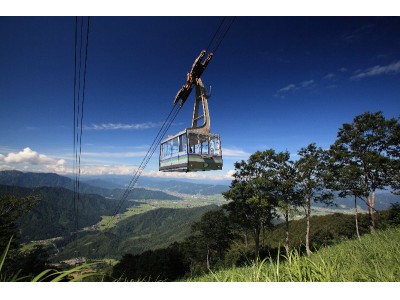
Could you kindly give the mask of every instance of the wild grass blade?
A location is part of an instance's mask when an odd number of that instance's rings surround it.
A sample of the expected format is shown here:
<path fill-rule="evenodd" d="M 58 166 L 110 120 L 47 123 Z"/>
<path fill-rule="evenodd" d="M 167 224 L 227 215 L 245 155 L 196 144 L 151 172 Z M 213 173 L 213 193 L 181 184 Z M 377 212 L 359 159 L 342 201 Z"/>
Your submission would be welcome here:
<path fill-rule="evenodd" d="M 87 269 L 91 266 L 95 265 L 97 263 L 92 263 L 88 264 L 84 264 L 71 269 L 69 270 L 63 271 L 62 270 L 58 276 L 51 280 L 51 282 L 57 282 L 61 281 L 66 278 L 70 275 L 77 272 Z M 96 273 L 94 272 L 88 272 L 92 275 L 94 275 Z M 78 275 L 79 280 L 81 279 L 83 275 L 79 276 Z M 86 275 L 85 277 L 87 277 Z"/>
<path fill-rule="evenodd" d="M 12 235 L 4 251 L 3 252 L 3 253 L 0 260 L 0 272 L 1 272 L 7 255 L 13 238 L 13 237 Z"/>
<path fill-rule="evenodd" d="M 32 282 L 44 281 L 51 276 L 55 276 L 54 275 L 59 273 L 59 271 L 52 269 L 47 269 L 45 270 L 33 278 L 31 281 Z M 51 272 L 53 273 L 50 273 Z M 49 273 L 51 274 L 48 274 Z"/>

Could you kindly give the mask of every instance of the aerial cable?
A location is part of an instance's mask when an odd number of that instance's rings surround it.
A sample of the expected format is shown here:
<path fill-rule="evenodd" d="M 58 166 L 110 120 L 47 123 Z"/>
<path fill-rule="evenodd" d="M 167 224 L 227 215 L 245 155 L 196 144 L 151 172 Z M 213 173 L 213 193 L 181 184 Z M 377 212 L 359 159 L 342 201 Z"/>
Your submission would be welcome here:
<path fill-rule="evenodd" d="M 178 107 L 178 108 L 174 113 L 170 120 L 164 128 L 163 127 L 162 134 L 158 137 L 159 138 L 154 140 L 154 147 L 149 149 L 148 153 L 146 155 L 141 164 L 137 169 L 128 187 L 125 191 L 119 202 L 118 207 L 114 213 L 112 217 L 113 218 L 114 218 L 117 213 L 118 215 L 118 213 L 122 207 L 122 205 L 130 193 L 134 188 L 135 185 L 139 179 L 141 175 L 155 151 L 158 147 L 158 145 L 178 114 L 181 108 L 182 107 Z M 111 221 L 112 219 L 110 219 L 110 223 Z"/>
<path fill-rule="evenodd" d="M 126 199 L 137 181 L 138 177 L 140 177 L 140 170 L 145 168 L 147 164 L 148 159 L 149 155 L 151 159 L 151 154 L 155 152 L 152 150 L 159 146 L 158 145 L 158 140 L 162 138 L 165 133 L 163 132 L 165 132 L 164 128 L 169 121 L 170 117 L 173 112 L 175 108 L 176 107 L 173 107 L 167 117 L 157 134 L 156 138 L 153 141 L 150 147 L 138 168 L 137 168 L 135 173 L 128 186 L 125 190 L 119 202 L 118 206 L 113 215 L 114 216 L 118 213 L 121 208 L 123 203 Z"/>
<path fill-rule="evenodd" d="M 89 39 L 90 17 L 88 17 L 87 20 L 86 42 L 85 57 L 84 70 L 83 81 L 82 102 L 81 114 L 80 125 L 79 149 L 78 173 L 78 202 L 79 204 L 80 196 L 80 186 L 81 164 L 82 142 L 83 125 L 84 107 L 85 101 L 86 81 L 87 63 L 88 51 Z"/>
<path fill-rule="evenodd" d="M 79 228 L 78 207 L 80 200 L 80 184 L 81 164 L 82 142 L 84 107 L 85 102 L 86 80 L 87 69 L 88 49 L 90 21 L 90 17 L 88 17 L 87 22 L 85 47 L 85 51 L 83 55 L 83 32 L 84 24 L 82 16 L 80 27 L 80 37 L 79 54 L 78 53 L 78 28 L 79 24 L 78 17 L 75 17 L 75 40 L 74 71 L 74 145 L 73 162 L 74 184 L 74 228 L 74 234 L 73 238 L 76 244 L 77 233 Z M 79 55 L 79 71 L 78 69 L 77 61 Z M 83 84 L 81 78 L 83 76 Z"/>
<path fill-rule="evenodd" d="M 230 29 L 232 25 L 235 20 L 235 17 L 233 17 L 230 22 L 228 26 L 227 27 L 227 28 L 223 33 L 216 46 L 212 51 L 213 54 L 215 54 L 219 47 L 222 41 L 225 37 L 227 33 Z"/>
<path fill-rule="evenodd" d="M 206 51 L 207 53 L 209 49 L 216 36 L 225 20 L 226 17 L 224 17 L 221 21 L 217 29 L 211 39 L 206 49 Z"/>
<path fill-rule="evenodd" d="M 75 174 L 76 164 L 75 156 L 77 147 L 76 144 L 76 126 L 76 122 L 75 122 L 77 117 L 76 114 L 76 79 L 77 57 L 77 37 L 78 17 L 75 17 L 75 37 L 74 41 L 75 43 L 74 50 L 75 48 L 74 59 L 74 110 L 73 117 L 74 115 L 73 126 L 74 130 L 73 131 L 74 136 L 73 137 L 73 174 Z M 76 192 L 77 192 L 76 187 L 75 180 L 74 183 L 73 198 L 74 204 L 75 226 L 76 228 L 76 209 L 77 205 Z"/>
<path fill-rule="evenodd" d="M 80 31 L 79 54 L 79 63 L 78 78 L 77 101 L 77 105 L 76 109 L 77 109 L 76 117 L 75 121 L 76 121 L 75 129 L 76 147 L 74 151 L 75 164 L 75 168 L 74 172 L 75 180 L 74 184 L 75 186 L 75 194 L 76 202 L 74 206 L 75 226 L 75 233 L 74 238 L 76 239 L 79 226 L 78 217 L 78 204 L 80 199 L 79 192 L 79 180 L 77 171 L 79 167 L 78 160 L 78 148 L 80 147 L 79 132 L 79 121 L 81 113 L 81 84 L 82 62 L 83 26 L 83 17 L 80 26 Z"/>
<path fill-rule="evenodd" d="M 123 203 L 126 199 L 136 182 L 139 174 L 139 170 L 143 168 L 144 169 L 146 163 L 145 162 L 150 154 L 150 153 L 154 147 L 155 149 L 158 145 L 157 141 L 161 137 L 162 138 L 164 130 L 164 126 L 168 123 L 169 119 L 175 108 L 176 107 L 173 107 L 167 117 L 157 134 L 157 135 L 146 154 L 138 168 L 137 168 L 135 173 L 128 186 L 125 190 L 119 201 L 117 208 L 114 213 L 113 217 L 117 214 L 121 208 Z"/>
<path fill-rule="evenodd" d="M 118 214 L 121 209 L 123 204 L 126 200 L 132 190 L 133 190 L 143 171 L 147 165 L 162 139 L 172 124 L 179 112 L 181 108 L 180 106 L 173 106 L 166 119 L 157 134 L 141 163 L 136 170 L 128 186 L 125 190 L 121 197 L 115 210 L 111 218 L 106 227 L 110 224 L 113 218 Z"/>

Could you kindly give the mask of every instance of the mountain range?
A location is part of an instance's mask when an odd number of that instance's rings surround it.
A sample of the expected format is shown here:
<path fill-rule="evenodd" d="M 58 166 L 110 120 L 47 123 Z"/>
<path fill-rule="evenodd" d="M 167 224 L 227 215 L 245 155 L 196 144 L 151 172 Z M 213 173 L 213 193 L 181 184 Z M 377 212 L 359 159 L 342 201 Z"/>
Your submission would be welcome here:
<path fill-rule="evenodd" d="M 0 184 L 4 185 L 24 187 L 34 188 L 35 187 L 59 187 L 74 191 L 75 182 L 73 179 L 53 173 L 42 173 L 24 172 L 11 170 L 9 171 L 0 171 Z M 93 185 L 86 183 L 81 180 L 79 186 L 80 193 L 89 194 L 95 194 L 110 198 L 119 199 L 126 189 L 123 187 L 119 188 L 115 188 L 115 185 L 111 184 L 106 185 L 104 181 L 92 181 L 92 183 L 96 183 L 98 185 Z M 182 198 L 160 191 L 150 190 L 137 187 L 130 192 L 128 196 L 130 198 L 138 200 L 148 199 L 169 200 L 179 200 Z M 105 188 L 108 186 L 113 186 L 113 188 Z"/>

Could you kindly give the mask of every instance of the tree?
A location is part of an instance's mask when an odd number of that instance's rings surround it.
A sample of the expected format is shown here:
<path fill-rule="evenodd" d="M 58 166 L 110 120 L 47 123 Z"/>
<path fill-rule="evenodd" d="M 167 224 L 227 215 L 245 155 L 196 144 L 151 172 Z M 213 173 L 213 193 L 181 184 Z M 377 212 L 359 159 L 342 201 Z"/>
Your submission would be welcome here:
<path fill-rule="evenodd" d="M 221 209 L 216 211 L 210 211 L 206 213 L 202 216 L 201 220 L 197 222 L 192 225 L 192 230 L 195 235 L 196 239 L 205 247 L 207 267 L 209 270 L 213 260 L 214 255 L 218 260 L 222 260 L 225 252 L 229 249 L 234 236 L 232 231 L 232 227 L 227 216 L 226 216 L 224 211 Z"/>
<path fill-rule="evenodd" d="M 358 180 L 362 182 L 362 190 L 361 194 L 366 196 L 368 211 L 370 222 L 370 232 L 374 233 L 376 228 L 375 215 L 376 190 L 386 188 L 390 186 L 397 190 L 399 186 L 399 158 L 400 126 L 397 120 L 393 118 L 387 121 L 381 112 L 372 113 L 367 112 L 363 114 L 356 116 L 351 124 L 346 123 L 340 128 L 335 142 L 333 147 L 339 154 L 338 156 L 344 158 L 339 162 L 344 170 L 354 169 L 354 173 L 358 174 L 359 178 Z"/>
<path fill-rule="evenodd" d="M 258 151 L 250 156 L 247 162 L 243 160 L 235 163 L 235 170 L 234 179 L 231 184 L 229 190 L 223 194 L 226 200 L 233 200 L 225 205 L 230 214 L 231 219 L 244 230 L 251 231 L 255 242 L 255 258 L 257 259 L 259 255 L 261 230 L 264 228 L 272 227 L 272 221 L 276 216 L 276 202 L 271 192 L 274 183 L 267 174 L 268 170 L 264 167 L 267 165 L 266 160 L 274 153 L 273 149 L 262 152 Z"/>
<path fill-rule="evenodd" d="M 12 248 L 17 248 L 17 223 L 19 218 L 25 213 L 34 207 L 39 202 L 39 198 L 31 195 L 20 198 L 16 197 L 12 195 L 5 195 L 0 197 L 0 249 L 4 249 L 8 242 L 11 237 L 14 236 L 12 244 Z"/>
<path fill-rule="evenodd" d="M 277 200 L 278 206 L 284 217 L 285 221 L 286 234 L 285 239 L 285 246 L 288 251 L 289 247 L 289 217 L 292 212 L 296 211 L 296 208 L 302 204 L 302 198 L 297 188 L 296 175 L 296 169 L 293 161 L 290 160 L 290 155 L 288 151 L 277 153 L 273 156 L 273 163 L 271 167 L 273 170 L 272 176 L 274 184 L 274 188 L 272 191 L 275 199 Z"/>
<path fill-rule="evenodd" d="M 316 201 L 323 202 L 327 204 L 331 203 L 334 194 L 327 189 L 326 176 L 326 153 L 321 148 L 317 148 L 315 144 L 313 143 L 304 148 L 300 149 L 298 153 L 300 159 L 294 163 L 297 171 L 297 175 L 296 178 L 298 190 L 303 199 L 303 205 L 306 217 L 306 248 L 307 254 L 309 257 L 312 253 L 310 247 L 310 227 L 311 205 L 311 201 Z"/>
<path fill-rule="evenodd" d="M 362 170 L 357 165 L 353 163 L 349 153 L 341 147 L 336 145 L 332 145 L 329 151 L 329 167 L 328 184 L 331 189 L 339 192 L 339 197 L 344 198 L 348 196 L 353 196 L 354 200 L 355 222 L 356 233 L 358 238 L 360 239 L 358 220 L 357 199 L 360 199 L 366 203 L 367 196 L 364 190 L 364 183 L 362 179 Z"/>
<path fill-rule="evenodd" d="M 179 243 L 174 243 L 165 248 L 145 251 L 139 254 L 125 254 L 120 261 L 113 267 L 112 276 L 114 279 L 123 280 L 121 279 L 140 281 L 174 281 L 184 276 L 189 271 L 189 267 L 185 261 L 183 252 Z"/>
<path fill-rule="evenodd" d="M 400 224 L 400 203 L 392 203 L 388 211 L 388 221 L 389 225 L 395 226 L 399 226 Z"/>

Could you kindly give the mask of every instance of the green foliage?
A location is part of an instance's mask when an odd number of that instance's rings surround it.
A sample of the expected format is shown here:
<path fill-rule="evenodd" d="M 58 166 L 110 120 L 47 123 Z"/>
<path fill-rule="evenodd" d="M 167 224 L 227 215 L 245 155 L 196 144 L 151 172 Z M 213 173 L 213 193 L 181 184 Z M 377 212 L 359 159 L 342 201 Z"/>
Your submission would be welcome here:
<path fill-rule="evenodd" d="M 25 259 L 28 264 L 20 261 L 16 264 L 12 264 L 12 269 L 6 270 L 8 269 L 4 267 L 6 259 L 10 254 L 10 246 L 13 238 L 11 237 L 0 259 L 0 281 L 7 282 L 14 282 L 29 281 L 33 282 L 46 281 L 54 282 L 67 281 L 80 281 L 88 277 L 98 275 L 91 269 L 94 264 L 86 264 L 67 270 L 62 271 L 54 268 L 50 269 L 46 268 L 44 264 L 38 268 L 35 264 L 38 260 L 36 258 L 36 252 L 33 253 L 33 260 L 32 255 L 28 259 L 21 254 L 18 259 Z M 24 267 L 28 266 L 32 272 L 27 271 Z M 18 269 L 22 266 L 23 269 Z"/>
<path fill-rule="evenodd" d="M 381 222 L 377 225 L 381 225 L 383 228 L 388 227 L 396 226 L 400 226 L 400 203 L 392 203 L 387 211 L 378 212 L 378 218 L 381 214 L 382 215 Z"/>
<path fill-rule="evenodd" d="M 0 272 L 3 270 L 3 266 L 7 255 L 10 248 L 10 247 L 12 240 L 13 237 L 11 237 L 4 250 L 0 259 Z"/>
<path fill-rule="evenodd" d="M 189 270 L 189 266 L 185 260 L 184 255 L 179 245 L 175 243 L 164 249 L 149 250 L 137 255 L 127 254 L 122 258 L 120 262 L 115 265 L 113 269 L 112 277 L 120 281 L 173 281 L 183 277 Z"/>
<path fill-rule="evenodd" d="M 400 263 L 400 227 L 378 232 L 376 235 L 364 235 L 361 240 L 344 241 L 337 245 L 322 249 L 310 257 L 303 257 L 296 249 L 285 255 L 283 261 L 278 254 L 278 259 L 268 258 L 260 262 L 256 262 L 246 267 L 227 269 L 192 279 L 194 281 L 213 281 L 256 282 L 254 281 L 267 282 L 358 282 L 362 281 L 369 282 L 385 282 L 389 281 L 398 282 L 400 279 L 400 270 L 398 267 Z"/>
<path fill-rule="evenodd" d="M 250 156 L 247 162 L 243 161 L 235 162 L 235 174 L 229 190 L 222 194 L 227 200 L 233 200 L 224 206 L 229 213 L 233 223 L 235 223 L 243 229 L 252 232 L 255 240 L 255 257 L 258 257 L 259 247 L 259 236 L 263 228 L 272 227 L 272 221 L 276 216 L 276 212 L 277 200 L 271 192 L 275 186 L 270 174 L 272 171 L 270 166 L 270 162 L 275 154 L 274 150 L 270 149 L 263 152 L 258 151 Z"/>
<path fill-rule="evenodd" d="M 206 258 L 208 268 L 216 262 L 223 260 L 225 252 L 229 249 L 234 237 L 232 225 L 229 219 L 221 208 L 220 210 L 206 212 L 201 218 L 202 219 L 192 225 L 192 231 L 197 241 L 196 245 L 203 250 L 199 250 Z"/>
<path fill-rule="evenodd" d="M 388 221 L 389 225 L 393 225 L 397 226 L 400 225 L 400 203 L 393 203 L 395 204 L 391 204 L 391 206 L 389 210 Z"/>
<path fill-rule="evenodd" d="M 183 209 L 178 209 L 166 208 L 156 209 L 140 214 L 131 216 L 117 223 L 116 226 L 107 231 L 82 233 L 74 243 L 69 243 L 59 255 L 57 259 L 67 259 L 75 256 L 75 250 L 79 251 L 80 255 L 88 258 L 97 259 L 108 257 L 115 258 L 119 258 L 126 253 L 138 254 L 147 250 L 152 250 L 165 247 L 176 241 L 181 241 L 190 235 L 191 225 L 200 219 L 203 214 L 208 211 L 217 209 L 218 207 L 214 205 Z"/>
<path fill-rule="evenodd" d="M 0 191 L 0 248 L 3 248 L 8 242 L 8 238 L 13 235 L 17 237 L 18 227 L 18 220 L 23 214 L 28 212 L 33 207 L 38 203 L 39 198 L 28 194 L 21 197 L 17 197 L 14 195 L 3 195 Z M 11 247 L 12 249 L 17 247 L 16 238 L 14 238 Z"/>
<path fill-rule="evenodd" d="M 327 188 L 326 176 L 327 172 L 326 165 L 327 153 L 322 148 L 318 147 L 313 143 L 304 148 L 300 149 L 298 152 L 300 159 L 294 163 L 297 171 L 296 179 L 298 191 L 304 199 L 302 202 L 303 206 L 308 208 L 311 204 L 311 202 L 322 202 L 326 204 L 332 204 L 333 194 Z"/>
<path fill-rule="evenodd" d="M 327 172 L 326 167 L 326 153 L 321 148 L 317 148 L 315 144 L 309 144 L 308 146 L 299 150 L 298 154 L 301 158 L 294 164 L 297 171 L 296 179 L 298 190 L 303 200 L 302 205 L 304 208 L 307 221 L 305 246 L 306 246 L 307 255 L 311 255 L 310 238 L 310 230 L 311 202 L 322 202 L 328 204 L 332 203 L 333 195 L 331 191 L 327 190 L 326 175 Z"/>
<path fill-rule="evenodd" d="M 338 189 L 346 194 L 350 193 L 356 196 L 361 196 L 366 198 L 369 208 L 371 233 L 375 230 L 374 210 L 376 190 L 391 186 L 396 189 L 398 185 L 399 181 L 400 164 L 399 160 L 400 138 L 400 125 L 396 119 L 392 118 L 387 121 L 381 112 L 372 113 L 367 112 L 363 114 L 356 116 L 351 124 L 345 123 L 339 130 L 337 139 L 331 147 L 332 154 L 334 161 L 336 176 L 341 176 L 336 179 L 339 183 Z"/>
<path fill-rule="evenodd" d="M 18 227 L 20 231 L 20 236 L 22 241 L 46 239 L 61 236 L 69 236 L 71 232 L 75 231 L 75 212 L 72 204 L 74 197 L 73 192 L 69 190 L 61 188 L 43 187 L 34 189 L 30 189 L 18 187 L 0 186 L 0 195 L 4 195 L 4 197 L 17 197 L 24 198 L 34 195 L 35 199 L 39 199 L 33 209 L 19 216 L 18 221 Z M 101 220 L 101 216 L 113 214 L 117 205 L 116 200 L 109 199 L 96 195 L 82 194 L 77 205 L 78 211 L 78 224 L 80 228 L 95 224 Z M 23 201 L 18 201 L 16 207 L 23 207 Z M 126 202 L 123 209 L 135 203 L 131 202 Z M 31 209 L 33 201 L 29 198 L 27 198 Z"/>
<path fill-rule="evenodd" d="M 318 249 L 322 246 L 332 245 L 344 240 L 356 238 L 356 232 L 354 226 L 354 215 L 335 213 L 322 216 L 311 216 L 310 221 L 311 226 L 310 243 L 311 248 Z M 304 233 L 306 226 L 306 219 L 301 219 L 299 220 L 291 221 L 289 229 L 290 236 L 294 237 L 291 242 L 292 247 L 298 248 L 305 244 L 305 237 Z M 285 232 L 285 228 L 284 224 L 278 224 L 275 228 L 268 233 L 266 240 L 266 246 L 270 248 L 276 248 L 284 244 Z M 360 228 L 360 233 L 364 234 L 368 232 L 368 217 L 364 214 L 360 214 L 359 218 Z"/>

